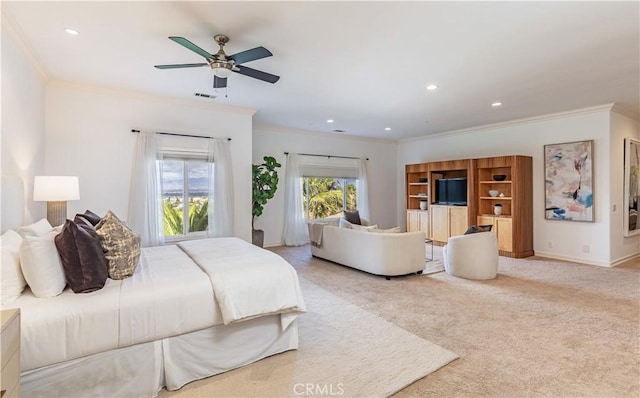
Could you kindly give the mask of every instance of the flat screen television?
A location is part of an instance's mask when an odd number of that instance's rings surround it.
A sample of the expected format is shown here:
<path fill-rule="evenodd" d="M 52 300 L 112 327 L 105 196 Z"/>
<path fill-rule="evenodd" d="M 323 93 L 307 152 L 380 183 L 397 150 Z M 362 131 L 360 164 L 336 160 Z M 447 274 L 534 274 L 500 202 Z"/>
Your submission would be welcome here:
<path fill-rule="evenodd" d="M 467 206 L 467 177 L 461 177 L 459 178 L 449 178 L 437 180 L 436 191 L 436 200 L 437 204 Z"/>

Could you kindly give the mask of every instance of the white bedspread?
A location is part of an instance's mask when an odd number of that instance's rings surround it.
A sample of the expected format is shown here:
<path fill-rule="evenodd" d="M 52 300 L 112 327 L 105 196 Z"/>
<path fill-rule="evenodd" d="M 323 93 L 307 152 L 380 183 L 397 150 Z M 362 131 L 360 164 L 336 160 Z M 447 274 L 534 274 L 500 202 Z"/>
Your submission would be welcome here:
<path fill-rule="evenodd" d="M 224 324 L 253 318 L 267 314 L 281 314 L 283 329 L 301 312 L 306 311 L 296 272 L 290 264 L 276 254 L 257 247 L 238 238 L 215 238 L 182 242 L 178 244 L 209 276 L 222 316 Z"/>

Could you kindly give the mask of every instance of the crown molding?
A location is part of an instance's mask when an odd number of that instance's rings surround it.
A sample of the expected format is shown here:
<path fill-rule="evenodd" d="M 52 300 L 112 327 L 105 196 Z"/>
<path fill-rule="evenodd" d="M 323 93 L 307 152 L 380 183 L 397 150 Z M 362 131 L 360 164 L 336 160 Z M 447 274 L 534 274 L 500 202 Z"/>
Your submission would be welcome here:
<path fill-rule="evenodd" d="M 204 99 L 197 99 L 199 98 L 189 99 L 162 95 L 126 89 L 95 85 L 63 80 L 52 80 L 47 86 L 53 88 L 58 87 L 64 89 L 68 89 L 95 94 L 109 95 L 167 103 L 172 103 L 185 105 L 212 110 L 219 112 L 230 113 L 251 116 L 255 114 L 256 110 L 248 108 L 231 105 L 220 104 L 208 102 Z"/>
<path fill-rule="evenodd" d="M 364 142 L 362 141 L 388 144 L 397 144 L 399 141 L 392 139 L 387 139 L 375 137 L 369 137 L 346 134 L 311 131 L 311 130 L 296 129 L 274 125 L 260 124 L 254 124 L 253 128 L 253 132 L 258 134 L 263 133 L 290 134 L 300 134 L 322 138 L 333 138 L 353 141 Z"/>
<path fill-rule="evenodd" d="M 18 48 L 20 52 L 24 55 L 27 61 L 46 84 L 51 80 L 50 75 L 35 51 L 27 41 L 23 32 L 8 11 L 3 3 L 0 7 L 1 21 L 1 26 L 2 34 L 7 34 L 7 36 L 11 38 Z"/>
<path fill-rule="evenodd" d="M 615 112 L 619 114 L 630 118 L 639 122 L 640 112 L 636 111 L 635 113 L 628 108 L 626 108 L 622 106 L 618 103 L 614 103 L 613 107 L 612 108 L 612 112 Z"/>
<path fill-rule="evenodd" d="M 563 118 L 580 115 L 613 110 L 615 103 L 608 103 L 600 105 L 572 110 L 549 114 L 525 118 L 518 119 L 502 122 L 472 127 L 424 136 L 408 138 L 399 140 L 400 143 L 419 141 L 433 139 L 438 139 L 444 137 L 468 134 L 520 125 Z"/>

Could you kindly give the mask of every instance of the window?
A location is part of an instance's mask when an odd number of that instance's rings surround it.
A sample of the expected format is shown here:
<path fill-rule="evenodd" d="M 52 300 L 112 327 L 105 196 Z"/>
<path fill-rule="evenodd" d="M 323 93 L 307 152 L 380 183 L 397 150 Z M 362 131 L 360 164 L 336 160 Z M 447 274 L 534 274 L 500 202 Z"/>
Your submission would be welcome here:
<path fill-rule="evenodd" d="M 161 171 L 164 223 L 164 235 L 169 238 L 176 237 L 183 237 L 187 235 L 201 235 L 208 227 L 209 177 L 209 164 L 204 156 L 194 156 L 182 157 L 165 153 L 164 158 L 161 162 Z"/>
<path fill-rule="evenodd" d="M 344 210 L 351 211 L 355 211 L 357 207 L 357 180 L 352 178 L 320 177 L 303 177 L 303 193 L 305 217 L 308 219 L 337 218 L 341 217 Z"/>

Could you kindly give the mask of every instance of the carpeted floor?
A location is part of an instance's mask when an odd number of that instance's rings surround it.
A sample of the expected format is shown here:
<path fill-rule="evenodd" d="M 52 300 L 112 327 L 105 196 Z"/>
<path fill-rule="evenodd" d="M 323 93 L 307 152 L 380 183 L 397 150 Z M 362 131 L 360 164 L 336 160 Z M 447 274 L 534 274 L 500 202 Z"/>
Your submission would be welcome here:
<path fill-rule="evenodd" d="M 271 249 L 293 264 L 300 276 L 416 335 L 459 354 L 459 359 L 398 392 L 395 397 L 431 396 L 436 397 L 514 397 L 537 396 L 566 397 L 640 397 L 640 260 L 636 259 L 618 267 L 608 268 L 556 261 L 533 257 L 521 260 L 500 257 L 499 276 L 493 281 L 472 281 L 454 277 L 442 272 L 426 275 L 412 275 L 389 280 L 311 257 L 308 246 L 295 248 L 281 247 Z M 441 248 L 435 247 L 435 258 L 441 260 Z"/>

